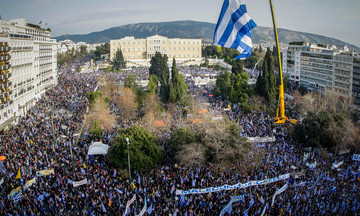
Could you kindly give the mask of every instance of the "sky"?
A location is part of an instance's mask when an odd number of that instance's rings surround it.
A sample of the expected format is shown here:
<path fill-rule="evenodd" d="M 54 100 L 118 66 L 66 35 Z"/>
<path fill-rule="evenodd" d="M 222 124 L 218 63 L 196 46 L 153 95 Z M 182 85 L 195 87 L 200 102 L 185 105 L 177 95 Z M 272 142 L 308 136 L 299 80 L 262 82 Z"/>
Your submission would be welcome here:
<path fill-rule="evenodd" d="M 108 28 L 128 24 L 144 22 L 158 22 L 184 20 L 190 20 L 216 23 L 222 6 L 223 0 L 130 0 L 0 0 L 0 15 L 3 19 L 8 20 L 18 18 L 25 18 L 28 22 L 37 24 L 42 20 L 42 27 L 51 28 L 53 37 L 65 34 L 85 34 L 96 31 L 101 31 Z M 273 0 L 274 7 L 277 25 L 280 28 L 318 34 L 335 38 L 355 45 L 360 47 L 360 0 Z M 246 0 L 247 8 L 250 15 L 256 23 L 260 26 L 272 27 L 271 13 L 268 0 Z"/>

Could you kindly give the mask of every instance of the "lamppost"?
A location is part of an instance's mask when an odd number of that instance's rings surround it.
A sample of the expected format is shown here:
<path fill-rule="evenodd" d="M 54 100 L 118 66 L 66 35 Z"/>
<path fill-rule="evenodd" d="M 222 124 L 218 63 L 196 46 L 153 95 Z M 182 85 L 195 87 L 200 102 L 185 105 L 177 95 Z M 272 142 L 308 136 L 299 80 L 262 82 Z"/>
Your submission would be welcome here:
<path fill-rule="evenodd" d="M 56 140 L 55 137 L 55 131 L 53 122 L 53 118 L 51 115 L 51 118 L 52 118 L 50 122 L 51 122 L 52 131 L 53 137 L 53 141 L 52 148 L 54 149 Z M 44 119 L 49 120 L 51 119 L 49 117 L 48 117 Z"/>
<path fill-rule="evenodd" d="M 126 137 L 127 144 L 128 154 L 128 159 L 129 173 L 130 185 L 131 183 L 131 176 L 130 165 L 130 161 L 129 146 L 129 139 L 130 138 Z"/>

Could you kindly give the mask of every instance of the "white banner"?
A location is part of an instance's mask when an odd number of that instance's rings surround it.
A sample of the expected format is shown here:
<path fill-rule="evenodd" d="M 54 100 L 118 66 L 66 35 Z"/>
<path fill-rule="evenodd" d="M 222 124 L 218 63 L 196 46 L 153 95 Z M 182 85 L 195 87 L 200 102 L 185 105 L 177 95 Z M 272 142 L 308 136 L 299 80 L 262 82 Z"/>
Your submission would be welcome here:
<path fill-rule="evenodd" d="M 335 169 L 336 169 L 342 165 L 343 163 L 343 161 L 340 162 L 336 164 L 337 163 L 333 163 L 332 167 L 330 168 Z"/>
<path fill-rule="evenodd" d="M 275 137 L 248 137 L 248 141 L 254 143 L 262 143 L 271 142 L 275 142 Z"/>
<path fill-rule="evenodd" d="M 288 179 L 290 176 L 290 174 L 285 174 L 280 176 L 272 178 L 273 179 L 268 179 L 256 181 L 251 181 L 244 184 L 239 183 L 234 185 L 225 185 L 217 187 L 211 187 L 203 189 L 191 189 L 186 191 L 180 190 L 176 190 L 176 195 L 182 195 L 197 194 L 208 193 L 217 192 L 225 190 L 230 190 L 246 188 L 251 186 L 255 186 L 268 184 L 279 181 Z"/>
<path fill-rule="evenodd" d="M 73 187 L 77 187 L 82 185 L 87 184 L 87 178 L 84 178 L 86 179 L 77 182 L 73 181 Z"/>
<path fill-rule="evenodd" d="M 280 194 L 286 190 L 288 186 L 287 182 L 283 187 L 276 191 L 273 197 L 271 206 L 273 206 L 275 201 L 276 195 Z"/>
<path fill-rule="evenodd" d="M 315 162 L 311 164 L 307 162 L 306 165 L 307 166 L 311 169 L 311 168 L 315 168 L 317 164 L 316 160 Z"/>
<path fill-rule="evenodd" d="M 360 161 L 360 154 L 354 154 L 352 159 L 358 161 Z"/>
<path fill-rule="evenodd" d="M 135 193 L 133 197 L 133 198 L 127 202 L 125 214 L 123 215 L 127 215 L 129 208 L 130 205 L 135 201 L 136 197 Z"/>
<path fill-rule="evenodd" d="M 263 216 L 264 216 L 267 208 L 268 207 L 268 203 L 267 203 L 263 210 L 262 214 L 260 215 Z"/>

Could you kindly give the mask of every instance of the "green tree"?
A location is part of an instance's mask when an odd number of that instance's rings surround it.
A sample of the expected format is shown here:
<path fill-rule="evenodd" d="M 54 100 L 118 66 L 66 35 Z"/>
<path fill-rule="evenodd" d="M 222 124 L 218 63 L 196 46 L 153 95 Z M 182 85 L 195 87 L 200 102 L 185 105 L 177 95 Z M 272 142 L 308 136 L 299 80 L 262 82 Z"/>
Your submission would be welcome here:
<path fill-rule="evenodd" d="M 259 77 L 256 84 L 256 93 L 261 96 L 265 97 L 265 99 L 269 102 L 273 102 L 275 99 L 277 91 L 277 79 L 274 70 L 274 61 L 270 49 L 268 48 L 263 62 L 262 64 L 261 73 L 263 73 Z"/>
<path fill-rule="evenodd" d="M 131 73 L 124 81 L 124 87 L 129 88 L 135 90 L 137 85 L 136 82 L 136 78 L 135 74 Z"/>
<path fill-rule="evenodd" d="M 115 56 L 112 61 L 113 65 L 113 70 L 116 71 L 120 71 L 120 69 L 125 68 L 126 68 L 126 63 L 121 50 L 122 49 L 118 49 L 116 52 Z"/>
<path fill-rule="evenodd" d="M 157 91 L 157 86 L 159 81 L 157 76 L 154 74 L 153 73 L 150 77 L 149 82 L 147 86 L 147 90 L 151 93 L 155 95 Z"/>
<path fill-rule="evenodd" d="M 95 57 L 99 57 L 98 58 L 102 55 L 100 54 L 109 54 L 110 52 L 110 43 L 106 43 L 103 45 L 97 46 L 95 52 Z"/>
<path fill-rule="evenodd" d="M 90 104 L 93 104 L 94 103 L 96 98 L 101 97 L 102 97 L 102 93 L 97 91 L 95 92 L 87 92 L 87 98 Z"/>
<path fill-rule="evenodd" d="M 169 102 L 173 103 L 178 102 L 182 102 L 185 95 L 186 95 L 187 91 L 187 86 L 185 82 L 184 83 L 184 78 L 183 76 L 179 74 L 178 68 L 176 66 L 176 62 L 174 57 L 172 67 L 170 87 L 169 94 Z"/>
<path fill-rule="evenodd" d="M 121 130 L 116 138 L 115 143 L 111 146 L 109 150 L 108 157 L 109 161 L 115 166 L 122 169 L 126 169 L 128 166 L 128 154 L 127 143 L 126 138 L 129 138 L 129 149 L 131 169 L 140 171 L 141 170 L 154 168 L 157 163 L 161 161 L 162 157 L 162 152 L 160 148 L 157 144 L 157 138 L 152 134 L 148 131 L 141 127 L 135 125 L 122 130 Z"/>
<path fill-rule="evenodd" d="M 99 141 L 101 140 L 102 132 L 104 131 L 100 126 L 98 121 L 94 121 L 93 126 L 93 127 L 90 131 L 93 135 L 96 140 Z"/>
<path fill-rule="evenodd" d="M 334 135 L 330 132 L 329 127 L 334 123 L 334 119 L 326 110 L 322 110 L 318 112 L 315 111 L 309 112 L 308 116 L 303 120 L 301 124 L 297 124 L 295 128 L 295 133 L 297 138 L 304 146 L 332 148 L 336 145 L 336 140 L 335 142 Z M 340 123 L 342 118 L 341 118 L 336 117 L 335 119 Z"/>
<path fill-rule="evenodd" d="M 169 69 L 167 65 L 168 58 L 167 55 L 162 56 L 160 52 L 156 52 L 154 58 L 153 56 L 150 62 L 151 64 L 149 71 L 150 76 L 154 73 L 158 78 L 160 82 L 160 97 L 162 101 L 167 102 L 169 98 L 169 84 L 170 86 L 169 79 Z"/>

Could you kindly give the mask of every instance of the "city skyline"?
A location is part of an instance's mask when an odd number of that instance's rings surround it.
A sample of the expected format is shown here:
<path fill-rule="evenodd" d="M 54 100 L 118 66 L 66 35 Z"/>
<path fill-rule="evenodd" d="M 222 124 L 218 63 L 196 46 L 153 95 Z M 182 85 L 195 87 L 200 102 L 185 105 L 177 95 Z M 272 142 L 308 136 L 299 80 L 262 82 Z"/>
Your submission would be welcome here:
<path fill-rule="evenodd" d="M 51 28 L 53 37 L 65 34 L 85 34 L 104 30 L 108 28 L 129 24 L 147 22 L 162 22 L 182 20 L 190 20 L 216 23 L 219 15 L 223 0 L 211 0 L 207 1 L 203 0 L 193 1 L 186 0 L 174 2 L 159 0 L 155 0 L 151 2 L 140 0 L 135 2 L 108 0 L 102 2 L 91 0 L 70 1 L 40 0 L 29 1 L 23 0 L 16 0 L 2 3 L 3 7 L 0 8 L 0 15 L 6 20 L 24 17 L 30 23 L 37 24 L 41 21 L 43 27 Z M 347 0 L 338 5 L 338 1 L 332 0 L 319 0 L 315 2 L 310 0 L 293 0 L 289 1 L 281 0 L 274 0 L 276 20 L 279 28 L 311 33 L 332 37 L 352 44 L 360 47 L 360 41 L 357 37 L 360 33 L 360 28 L 357 28 L 360 17 L 357 12 L 360 8 L 360 2 L 355 0 Z M 246 0 L 248 10 L 251 16 L 259 26 L 272 27 L 271 15 L 268 0 Z"/>

